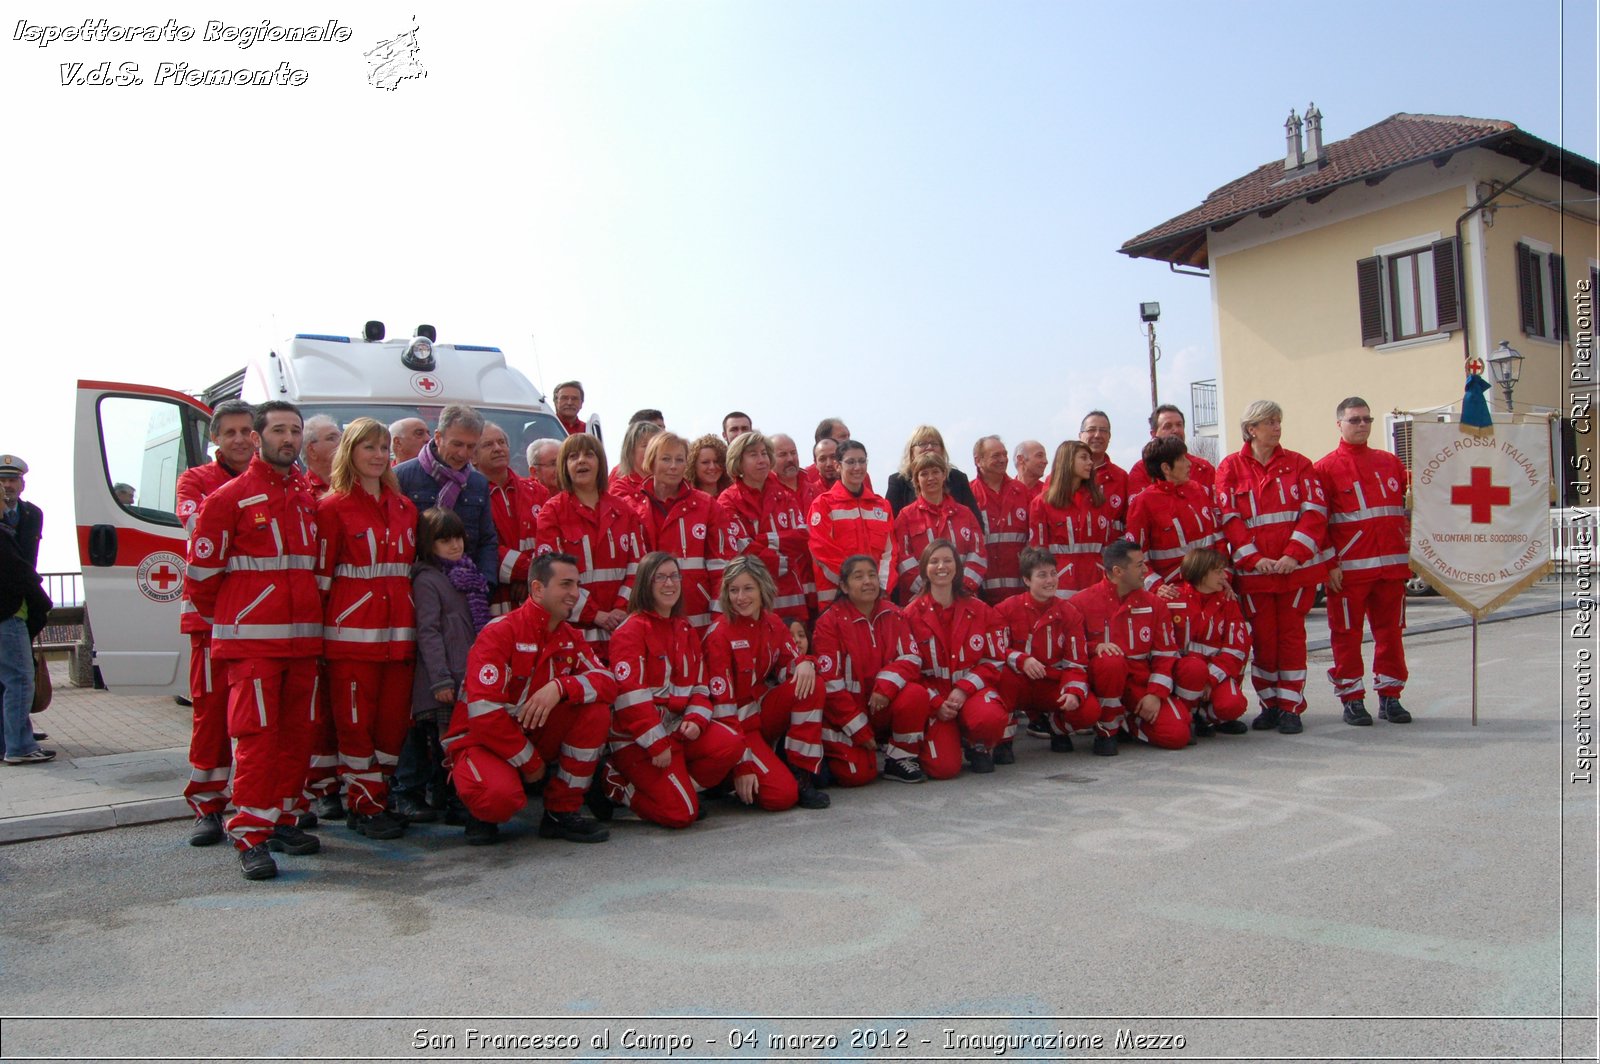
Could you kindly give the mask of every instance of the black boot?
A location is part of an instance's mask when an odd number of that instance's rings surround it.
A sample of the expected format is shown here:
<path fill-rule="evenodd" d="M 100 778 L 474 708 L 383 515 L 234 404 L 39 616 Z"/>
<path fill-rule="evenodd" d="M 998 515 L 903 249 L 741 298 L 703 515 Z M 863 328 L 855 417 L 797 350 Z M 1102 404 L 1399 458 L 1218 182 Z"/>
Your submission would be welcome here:
<path fill-rule="evenodd" d="M 817 788 L 812 774 L 791 766 L 791 771 L 795 778 L 799 791 L 798 805 L 803 808 L 810 809 L 821 809 L 830 808 L 831 800 L 828 794 Z"/>

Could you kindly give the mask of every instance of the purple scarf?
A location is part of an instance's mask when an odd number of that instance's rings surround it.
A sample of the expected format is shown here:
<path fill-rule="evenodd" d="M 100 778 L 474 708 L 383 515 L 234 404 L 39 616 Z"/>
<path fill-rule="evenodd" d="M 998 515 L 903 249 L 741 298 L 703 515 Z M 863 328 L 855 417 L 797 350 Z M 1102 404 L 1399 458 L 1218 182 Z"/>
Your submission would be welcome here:
<path fill-rule="evenodd" d="M 468 469 L 456 470 L 439 460 L 434 444 L 431 440 L 419 453 L 417 457 L 423 470 L 441 486 L 437 499 L 437 505 L 444 509 L 453 510 L 458 499 L 468 480 L 469 474 Z"/>
<path fill-rule="evenodd" d="M 481 631 L 491 620 L 487 594 L 488 590 L 485 579 L 472 560 L 464 557 L 454 561 L 435 560 L 449 580 L 452 586 L 466 596 L 475 631 Z"/>

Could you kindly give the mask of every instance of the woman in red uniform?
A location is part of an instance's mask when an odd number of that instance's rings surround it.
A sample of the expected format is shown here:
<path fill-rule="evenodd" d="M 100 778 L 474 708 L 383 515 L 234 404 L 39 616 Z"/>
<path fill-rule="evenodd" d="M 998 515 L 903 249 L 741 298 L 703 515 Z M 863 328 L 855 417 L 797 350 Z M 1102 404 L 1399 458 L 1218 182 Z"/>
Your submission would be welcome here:
<path fill-rule="evenodd" d="M 623 622 L 637 566 L 645 551 L 637 515 L 619 497 L 608 494 L 604 447 L 595 436 L 577 433 L 565 438 L 558 453 L 558 483 L 561 490 L 547 501 L 539 512 L 536 535 L 538 553 L 565 553 L 577 559 L 580 576 L 580 595 L 569 621 L 583 632 L 589 647 L 603 660 L 612 631 Z"/>
<path fill-rule="evenodd" d="M 844 560 L 837 598 L 818 620 L 814 637 L 819 676 L 825 686 L 823 744 L 834 781 L 842 786 L 864 785 L 878 776 L 877 752 L 884 751 L 883 777 L 901 782 L 920 783 L 926 778 L 918 758 L 930 709 L 928 691 L 921 679 L 921 663 L 915 638 L 903 613 L 884 599 L 875 559 L 860 553 Z"/>
<path fill-rule="evenodd" d="M 837 445 L 840 478 L 814 499 L 810 510 L 809 543 L 818 585 L 819 602 L 825 606 L 834 601 L 842 584 L 842 565 L 846 558 L 859 554 L 873 558 L 881 588 L 889 587 L 893 574 L 893 516 L 886 500 L 872 492 L 867 483 L 868 454 L 864 443 L 847 439 Z"/>
<path fill-rule="evenodd" d="M 608 492 L 618 496 L 631 503 L 634 495 L 640 490 L 647 475 L 644 468 L 649 445 L 653 437 L 664 430 L 652 421 L 635 421 L 627 426 L 621 444 L 617 468 L 612 471 L 608 479 Z"/>
<path fill-rule="evenodd" d="M 1049 550 L 1056 560 L 1058 575 L 1058 596 L 1066 599 L 1103 579 L 1099 552 L 1115 535 L 1113 512 L 1095 479 L 1093 453 L 1080 441 L 1065 441 L 1057 448 L 1046 487 L 1030 504 L 1029 544 Z"/>
<path fill-rule="evenodd" d="M 682 577 L 682 610 L 689 623 L 701 634 L 712 623 L 723 567 L 732 555 L 725 516 L 715 499 L 688 483 L 689 447 L 685 439 L 665 430 L 652 436 L 642 465 L 646 478 L 631 500 L 642 527 L 646 550 L 667 552 L 677 560 Z"/>
<path fill-rule="evenodd" d="M 1184 439 L 1172 436 L 1154 438 L 1143 447 L 1142 466 L 1149 476 L 1149 485 L 1134 497 L 1128 508 L 1126 536 L 1142 548 L 1148 569 L 1145 588 L 1169 599 L 1171 583 L 1178 579 L 1179 568 L 1189 550 L 1214 546 L 1221 540 L 1211 495 L 1206 489 L 1190 480 L 1191 465 Z"/>
<path fill-rule="evenodd" d="M 798 804 L 806 808 L 827 808 L 829 797 L 815 787 L 815 775 L 822 762 L 821 729 L 823 693 L 812 659 L 800 655 L 782 618 L 771 608 L 777 592 L 764 564 L 757 557 L 742 555 L 732 560 L 725 570 L 719 600 L 723 611 L 704 637 L 705 661 L 714 719 L 742 729 L 746 748 L 734 772 L 733 785 L 739 801 L 777 812 Z M 782 737 L 787 767 L 773 750 Z"/>
<path fill-rule="evenodd" d="M 772 607 L 783 619 L 810 619 L 805 589 L 811 570 L 806 519 L 795 496 L 772 474 L 773 452 L 769 439 L 759 432 L 746 432 L 732 442 L 728 450 L 729 469 L 738 477 L 717 499 L 727 519 L 731 547 L 736 552 L 761 559 L 776 586 L 776 599 Z"/>
<path fill-rule="evenodd" d="M 981 589 L 987 563 L 982 528 L 970 510 L 945 492 L 949 469 L 947 460 L 940 454 L 924 453 L 912 461 L 912 476 L 917 492 L 917 498 L 901 509 L 894 519 L 894 539 L 898 573 L 895 587 L 897 600 L 905 604 L 925 589 L 919 566 L 919 560 L 928 544 L 942 539 L 955 545 L 961 553 L 966 591 L 975 595 Z"/>
<path fill-rule="evenodd" d="M 410 721 L 410 703 L 415 654 L 415 622 L 409 573 L 416 554 L 417 507 L 401 492 L 390 465 L 388 428 L 372 418 L 355 420 L 344 433 L 333 460 L 330 491 L 319 501 L 317 511 L 318 581 L 325 590 L 323 640 L 329 704 L 336 729 L 341 776 L 350 827 L 373 839 L 397 839 L 406 826 L 385 811 L 388 789 Z"/>
<path fill-rule="evenodd" d="M 699 815 L 698 791 L 717 785 L 730 774 L 746 750 L 743 734 L 726 721 L 712 719 L 710 694 L 704 671 L 700 637 L 682 614 L 683 578 L 677 561 L 667 552 L 653 551 L 641 561 L 626 620 L 612 633 L 610 669 L 618 681 L 609 740 L 611 762 L 602 779 L 607 799 L 629 807 L 642 818 L 672 828 L 688 827 Z"/>
<path fill-rule="evenodd" d="M 1181 580 L 1164 586 L 1174 592 L 1167 602 L 1169 617 L 1182 655 L 1174 668 L 1174 693 L 1192 706 L 1197 734 L 1241 734 L 1248 730 L 1240 719 L 1248 707 L 1240 683 L 1250 648 L 1249 632 L 1236 597 L 1226 591 L 1228 563 L 1224 554 L 1209 548 L 1195 548 L 1186 555 L 1179 569 Z"/>
<path fill-rule="evenodd" d="M 1321 480 L 1308 458 L 1280 447 L 1282 410 L 1275 402 L 1261 400 L 1250 404 L 1241 420 L 1243 446 L 1218 464 L 1215 492 L 1223 532 L 1230 548 L 1244 614 L 1250 624 L 1254 655 L 1252 679 L 1262 710 L 1251 727 L 1291 734 L 1301 733 L 1307 658 L 1305 621 L 1332 552 L 1322 548 L 1327 524 L 1327 509 Z"/>
<path fill-rule="evenodd" d="M 932 713 L 927 724 L 920 762 L 926 774 L 935 779 L 950 779 L 960 772 L 963 742 L 972 772 L 993 772 L 995 764 L 1015 761 L 1004 735 L 1011 715 L 999 693 L 998 684 L 1007 646 L 1006 624 L 994 609 L 970 593 L 963 579 L 961 558 L 949 540 L 935 540 L 922 552 L 920 570 L 927 590 L 906 607 L 907 620 L 917 641 L 924 681 L 930 690 Z"/>
<path fill-rule="evenodd" d="M 727 472 L 727 443 L 714 434 L 706 434 L 692 441 L 689 446 L 692 485 L 715 499 L 733 483 Z"/>

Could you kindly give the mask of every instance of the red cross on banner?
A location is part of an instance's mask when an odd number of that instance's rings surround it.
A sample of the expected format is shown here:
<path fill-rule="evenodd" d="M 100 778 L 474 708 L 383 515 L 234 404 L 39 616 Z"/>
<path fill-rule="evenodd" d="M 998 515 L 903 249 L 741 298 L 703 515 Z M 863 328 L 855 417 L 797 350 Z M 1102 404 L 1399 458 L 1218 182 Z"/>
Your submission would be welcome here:
<path fill-rule="evenodd" d="M 1511 492 L 1509 487 L 1494 487 L 1492 470 L 1486 466 L 1473 466 L 1471 470 L 1469 485 L 1454 485 L 1451 490 L 1451 505 L 1465 505 L 1470 507 L 1470 521 L 1474 524 L 1491 524 L 1493 507 L 1511 505 Z"/>

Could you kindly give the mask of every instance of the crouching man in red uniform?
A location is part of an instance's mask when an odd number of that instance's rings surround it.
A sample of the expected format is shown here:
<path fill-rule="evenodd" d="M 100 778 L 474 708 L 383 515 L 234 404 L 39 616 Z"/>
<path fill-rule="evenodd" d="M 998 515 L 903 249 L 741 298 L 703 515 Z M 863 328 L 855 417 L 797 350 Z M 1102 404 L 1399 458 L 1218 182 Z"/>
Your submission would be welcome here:
<path fill-rule="evenodd" d="M 1072 603 L 1083 616 L 1089 645 L 1089 683 L 1103 710 L 1093 748 L 1096 755 L 1113 756 L 1117 753 L 1116 719 L 1131 705 L 1128 724 L 1133 733 L 1159 748 L 1180 749 L 1191 741 L 1191 710 L 1173 694 L 1172 670 L 1179 656 L 1165 603 L 1142 587 L 1148 570 L 1141 549 L 1129 540 L 1114 540 L 1101 551 L 1105 580 L 1073 597 Z"/>
<path fill-rule="evenodd" d="M 575 558 L 552 552 L 534 558 L 529 567 L 529 597 L 520 607 L 491 621 L 478 636 L 467 659 L 464 700 L 458 702 L 443 743 L 456 792 L 469 811 L 466 840 L 476 846 L 495 842 L 499 828 L 526 804 L 525 782 L 540 778 L 548 761 L 558 762 L 543 791 L 545 811 L 537 829 L 542 837 L 603 843 L 610 832 L 580 811 L 604 747 L 617 685 L 611 673 L 595 659 L 581 634 L 565 621 L 578 601 L 581 586 Z"/>
<path fill-rule="evenodd" d="M 1097 724 L 1103 708 L 1089 691 L 1087 680 L 1087 641 L 1082 614 L 1072 602 L 1057 597 L 1058 575 L 1053 554 L 1042 547 L 1028 547 L 1021 552 L 1018 564 L 1025 593 L 1007 598 L 996 608 L 1008 626 L 1007 668 L 1000 673 L 999 685 L 1002 701 L 1016 711 L 1047 718 L 1052 752 L 1072 752 L 1071 732 Z M 1108 723 L 1108 728 L 1115 728 L 1120 708 Z"/>
<path fill-rule="evenodd" d="M 1176 639 L 1183 652 L 1173 671 L 1176 694 L 1191 707 L 1197 735 L 1244 734 L 1248 729 L 1241 719 L 1249 704 L 1239 684 L 1250 652 L 1249 630 L 1237 600 L 1226 588 L 1228 560 L 1221 552 L 1210 548 L 1194 548 L 1185 555 L 1179 570 L 1182 580 L 1167 586 L 1174 597 L 1164 598 Z"/>

